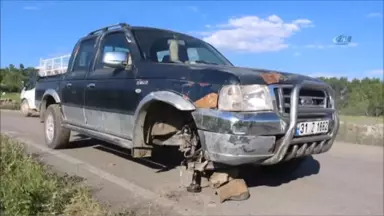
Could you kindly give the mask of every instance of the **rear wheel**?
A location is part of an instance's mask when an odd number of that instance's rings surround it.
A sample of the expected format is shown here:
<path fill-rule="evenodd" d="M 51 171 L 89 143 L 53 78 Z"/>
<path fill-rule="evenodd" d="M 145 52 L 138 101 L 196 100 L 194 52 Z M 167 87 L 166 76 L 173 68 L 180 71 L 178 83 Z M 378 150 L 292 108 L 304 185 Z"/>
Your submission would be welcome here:
<path fill-rule="evenodd" d="M 27 117 L 31 116 L 32 113 L 31 113 L 28 102 L 26 99 L 23 99 L 20 105 L 20 109 L 22 113 L 25 117 Z"/>
<path fill-rule="evenodd" d="M 63 127 L 62 126 L 62 116 L 59 105 L 57 104 L 53 104 L 48 107 L 44 113 L 44 129 L 45 139 L 47 146 L 53 149 L 59 149 L 67 147 L 69 143 L 70 134 L 70 130 Z"/>

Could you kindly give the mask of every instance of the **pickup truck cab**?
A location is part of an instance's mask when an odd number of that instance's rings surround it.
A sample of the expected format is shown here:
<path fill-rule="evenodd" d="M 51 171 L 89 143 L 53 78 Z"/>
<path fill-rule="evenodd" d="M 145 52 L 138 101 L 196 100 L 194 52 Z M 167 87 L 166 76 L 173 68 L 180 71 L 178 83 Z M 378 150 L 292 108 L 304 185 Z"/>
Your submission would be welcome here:
<path fill-rule="evenodd" d="M 292 171 L 292 164 L 299 164 L 304 156 L 323 153 L 329 150 L 333 144 L 339 125 L 338 114 L 336 110 L 333 91 L 329 85 L 317 79 L 297 74 L 259 69 L 236 67 L 211 45 L 197 38 L 177 32 L 149 27 L 137 27 L 124 24 L 119 24 L 97 30 L 80 39 L 74 48 L 69 61 L 67 72 L 56 76 L 40 78 L 36 87 L 36 105 L 40 111 L 41 120 L 44 121 L 44 132 L 47 145 L 54 149 L 63 148 L 69 145 L 70 131 L 74 131 L 124 147 L 131 150 L 133 157 L 151 157 L 153 148 L 166 145 L 179 146 L 189 164 L 193 167 L 207 168 L 212 165 L 236 166 L 245 164 L 268 165 L 283 165 L 282 171 Z"/>

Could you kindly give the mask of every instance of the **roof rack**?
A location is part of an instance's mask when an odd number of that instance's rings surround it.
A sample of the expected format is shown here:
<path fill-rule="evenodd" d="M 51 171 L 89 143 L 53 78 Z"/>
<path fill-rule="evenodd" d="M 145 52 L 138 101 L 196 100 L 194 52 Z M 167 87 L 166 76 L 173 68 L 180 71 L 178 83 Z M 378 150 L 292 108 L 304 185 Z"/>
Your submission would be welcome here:
<path fill-rule="evenodd" d="M 116 28 L 116 27 L 124 29 L 122 28 L 128 28 L 131 26 L 125 23 L 118 23 L 120 24 L 116 24 L 104 27 L 93 31 L 88 34 L 88 36 L 93 35 L 95 35 L 97 33 L 102 33 L 106 31 L 113 29 L 111 28 Z"/>

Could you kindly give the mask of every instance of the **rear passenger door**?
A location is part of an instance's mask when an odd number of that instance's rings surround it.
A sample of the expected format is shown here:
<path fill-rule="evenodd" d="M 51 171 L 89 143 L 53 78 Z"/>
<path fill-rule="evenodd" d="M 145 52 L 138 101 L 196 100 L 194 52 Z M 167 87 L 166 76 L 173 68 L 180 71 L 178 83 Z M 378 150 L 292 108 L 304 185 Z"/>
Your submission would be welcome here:
<path fill-rule="evenodd" d="M 85 114 L 87 125 L 92 128 L 114 135 L 121 136 L 130 139 L 133 125 L 133 117 L 138 96 L 135 92 L 135 77 L 133 69 L 116 69 L 105 66 L 102 62 L 103 57 L 106 52 L 111 52 L 115 51 L 131 53 L 131 49 L 125 34 L 123 31 L 114 31 L 106 34 L 103 38 L 100 44 L 98 57 L 95 60 L 94 70 L 87 75 L 87 87 L 85 91 Z"/>
<path fill-rule="evenodd" d="M 65 118 L 69 123 L 77 125 L 85 125 L 85 119 L 83 110 L 84 106 L 84 92 L 86 84 L 85 77 L 90 68 L 95 50 L 96 41 L 96 37 L 91 37 L 93 38 L 88 38 L 80 42 L 76 49 L 74 53 L 73 65 L 67 73 L 65 78 L 61 85 L 62 91 L 61 100 L 63 113 Z"/>

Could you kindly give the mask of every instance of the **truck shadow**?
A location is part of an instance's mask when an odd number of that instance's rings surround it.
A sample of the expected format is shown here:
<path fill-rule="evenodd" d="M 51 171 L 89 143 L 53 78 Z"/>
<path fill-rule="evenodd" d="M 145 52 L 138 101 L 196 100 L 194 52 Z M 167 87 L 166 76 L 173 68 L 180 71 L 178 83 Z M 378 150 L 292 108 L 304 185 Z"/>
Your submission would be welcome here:
<path fill-rule="evenodd" d="M 82 148 L 90 147 L 98 145 L 101 141 L 97 141 L 89 137 L 82 134 L 77 134 L 71 137 L 73 138 L 70 140 L 70 144 L 67 148 L 67 149 L 71 149 Z"/>
<path fill-rule="evenodd" d="M 183 156 L 179 153 L 177 148 L 162 148 L 154 149 L 152 153 L 152 157 L 146 158 L 133 158 L 131 155 L 131 151 L 117 146 L 112 145 L 108 143 L 103 143 L 103 145 L 99 145 L 94 147 L 95 149 L 116 155 L 117 156 L 140 164 L 148 167 L 152 169 L 156 170 L 156 173 L 165 172 L 173 169 L 180 165 L 183 158 Z"/>
<path fill-rule="evenodd" d="M 261 167 L 249 166 L 245 166 L 241 167 L 239 173 L 240 177 L 244 179 L 249 187 L 266 186 L 272 187 L 276 187 L 290 182 L 298 179 L 307 177 L 318 174 L 320 170 L 320 163 L 315 159 L 311 156 L 307 156 L 305 160 L 298 169 L 291 173 L 270 173 Z"/>
<path fill-rule="evenodd" d="M 159 173 L 169 171 L 178 167 L 183 159 L 183 155 L 178 151 L 178 147 L 166 147 L 156 148 L 153 150 L 152 157 L 148 158 L 132 158 L 130 150 L 123 148 L 98 140 L 86 137 L 86 136 L 79 134 L 75 138 L 71 143 L 71 148 L 81 148 L 90 147 L 125 159 L 142 165 L 155 170 L 155 173 Z M 243 178 L 249 187 L 267 186 L 272 187 L 276 187 L 299 179 L 318 174 L 320 170 L 320 163 L 311 156 L 308 156 L 298 169 L 294 172 L 286 174 L 280 173 L 274 173 L 272 174 L 268 172 L 261 167 L 255 166 L 243 166 L 239 167 L 239 177 Z"/>
<path fill-rule="evenodd" d="M 180 164 L 183 159 L 183 155 L 178 151 L 178 147 L 168 147 L 154 148 L 152 152 L 152 157 L 148 158 L 132 158 L 130 150 L 99 140 L 91 138 L 81 134 L 77 134 L 72 137 L 70 146 L 66 149 L 87 148 L 92 147 L 92 148 L 123 158 L 148 167 L 157 170 L 156 172 L 165 172 L 173 169 L 180 165 Z"/>

